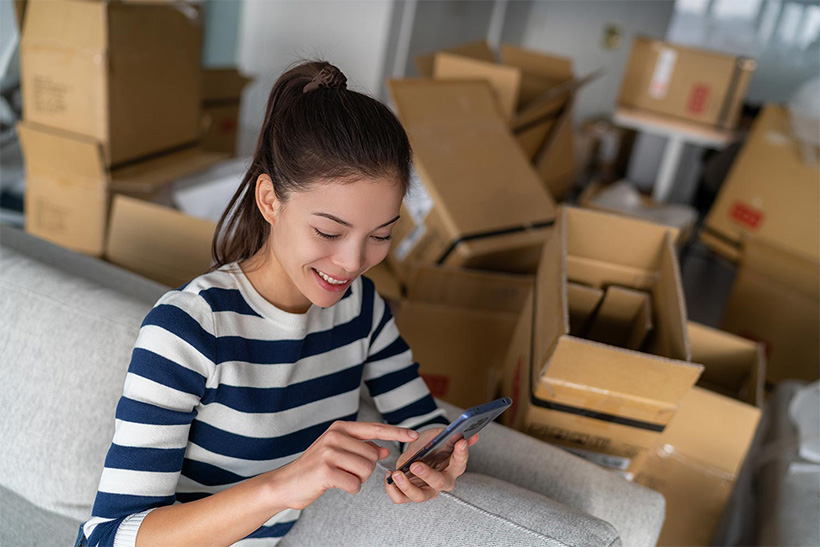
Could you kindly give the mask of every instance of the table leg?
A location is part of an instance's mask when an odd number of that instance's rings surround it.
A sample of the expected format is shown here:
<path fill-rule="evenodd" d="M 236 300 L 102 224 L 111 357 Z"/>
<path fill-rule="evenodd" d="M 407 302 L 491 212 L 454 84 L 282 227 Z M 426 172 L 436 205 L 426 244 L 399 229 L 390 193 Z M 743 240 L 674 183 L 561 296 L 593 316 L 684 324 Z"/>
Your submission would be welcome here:
<path fill-rule="evenodd" d="M 652 193 L 652 197 L 655 201 L 664 202 L 669 198 L 678 170 L 680 160 L 685 142 L 681 137 L 669 136 L 664 150 L 658 175 Z"/>

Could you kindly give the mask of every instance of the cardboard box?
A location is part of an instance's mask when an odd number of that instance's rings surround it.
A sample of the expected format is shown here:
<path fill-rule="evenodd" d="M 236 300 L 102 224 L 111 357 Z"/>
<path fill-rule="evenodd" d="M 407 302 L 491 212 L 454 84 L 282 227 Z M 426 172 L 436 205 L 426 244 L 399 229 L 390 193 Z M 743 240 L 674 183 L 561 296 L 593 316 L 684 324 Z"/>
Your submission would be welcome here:
<path fill-rule="evenodd" d="M 179 287 L 199 275 L 208 271 L 211 264 L 211 246 L 216 224 L 210 221 L 189 216 L 167 207 L 124 195 L 114 195 L 113 200 L 110 225 L 106 244 L 105 257 L 110 261 L 132 271 L 171 287 Z"/>
<path fill-rule="evenodd" d="M 760 112 L 740 153 L 734 162 L 706 219 L 700 238 L 714 250 L 734 261 L 740 258 L 742 239 L 746 234 L 781 247 L 790 252 L 816 260 L 820 258 L 820 168 L 803 162 L 800 151 L 800 143 L 791 130 L 787 109 L 769 103 Z"/>
<path fill-rule="evenodd" d="M 820 378 L 820 277 L 820 261 L 799 256 L 755 238 L 748 238 L 745 242 L 739 268 L 723 316 L 721 326 L 724 330 L 764 343 L 768 362 L 766 379 L 770 382 L 778 382 L 787 379 L 797 379 L 811 382 Z"/>
<path fill-rule="evenodd" d="M 395 244 L 389 256 L 391 266 L 400 277 L 405 278 L 411 265 L 416 262 L 530 274 L 535 270 L 546 233 L 555 218 L 555 204 L 509 131 L 488 85 L 484 82 L 416 80 L 389 80 L 388 85 L 399 115 L 411 141 L 417 173 L 403 209 L 402 217 L 394 231 Z"/>
<path fill-rule="evenodd" d="M 643 457 L 655 445 L 681 401 L 699 377 L 704 367 L 691 363 L 679 269 L 673 243 L 676 231 L 662 226 L 589 210 L 564 207 L 546 242 L 536 278 L 533 301 L 521 315 L 506 360 L 502 393 L 513 398 L 513 406 L 504 418 L 506 424 L 541 439 L 556 444 L 630 476 L 639 468 Z M 601 289 L 614 285 L 645 291 L 651 295 L 654 327 L 646 342 L 647 354 L 583 339 L 568 333 L 570 324 L 567 287 L 569 281 Z"/>
<path fill-rule="evenodd" d="M 614 285 L 607 288 L 600 305 L 595 314 L 586 338 L 606 344 L 639 351 L 652 328 L 651 299 L 647 293 Z"/>
<path fill-rule="evenodd" d="M 113 170 L 107 170 L 102 146 L 94 140 L 23 122 L 17 128 L 24 156 L 27 174 L 25 202 L 26 231 L 65 247 L 99 257 L 104 251 L 112 193 L 123 193 L 150 200 L 163 186 L 177 178 L 224 160 L 224 155 L 204 152 L 195 147 L 159 156 L 147 161 Z"/>
<path fill-rule="evenodd" d="M 20 49 L 22 91 L 25 121 L 59 129 L 101 142 L 106 166 L 116 165 L 175 147 L 194 143 L 199 135 L 201 96 L 200 70 L 202 42 L 202 25 L 198 8 L 188 4 L 132 4 L 120 2 L 92 2 L 75 0 L 29 2 Z"/>
<path fill-rule="evenodd" d="M 225 68 L 223 69 L 205 69 L 202 73 L 202 129 L 201 146 L 205 150 L 235 155 L 239 122 L 240 99 L 243 90 L 253 79 L 240 75 L 236 68 Z"/>
<path fill-rule="evenodd" d="M 644 463 L 635 480 L 662 493 L 667 501 L 666 519 L 658 541 L 659 546 L 679 545 L 684 546 L 711 545 L 711 541 L 738 474 L 745 459 L 760 418 L 762 401 L 762 379 L 766 365 L 759 345 L 717 330 L 690 322 L 689 331 L 693 359 L 706 364 L 700 384 L 685 395 L 677 412 L 664 432 L 658 445 Z"/>
<path fill-rule="evenodd" d="M 388 302 L 392 309 L 401 300 L 403 291 L 400 283 L 386 262 L 382 262 L 366 272 L 365 276 L 373 281 L 378 294 Z"/>
<path fill-rule="evenodd" d="M 461 79 L 483 79 L 490 83 L 500 108 L 516 138 L 547 188 L 556 199 L 562 199 L 575 181 L 577 171 L 575 159 L 571 109 L 574 93 L 589 80 L 575 80 L 571 59 L 508 45 L 500 46 L 501 63 L 497 62 L 494 53 L 486 42 L 475 42 L 416 58 L 417 68 L 423 76 L 446 80 Z"/>
<path fill-rule="evenodd" d="M 620 106 L 638 109 L 671 116 L 726 129 L 733 129 L 738 122 L 746 90 L 756 67 L 756 61 L 746 57 L 729 55 L 712 51 L 685 47 L 646 37 L 636 36 L 633 41 L 631 52 L 623 77 L 618 100 Z"/>
<path fill-rule="evenodd" d="M 532 285 L 531 277 L 432 267 L 421 267 L 415 271 L 408 286 L 408 298 L 402 302 L 396 317 L 399 330 L 412 349 L 414 357 L 420 365 L 420 372 L 433 395 L 461 407 L 467 408 L 484 403 L 495 397 L 501 366 L 522 305 L 528 300 Z"/>

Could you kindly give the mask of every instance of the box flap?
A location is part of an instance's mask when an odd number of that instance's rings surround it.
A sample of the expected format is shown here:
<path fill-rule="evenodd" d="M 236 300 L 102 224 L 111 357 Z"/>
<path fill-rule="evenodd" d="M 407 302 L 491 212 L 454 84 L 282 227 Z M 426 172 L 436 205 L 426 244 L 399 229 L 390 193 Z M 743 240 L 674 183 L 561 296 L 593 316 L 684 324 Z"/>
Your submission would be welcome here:
<path fill-rule="evenodd" d="M 563 336 L 540 375 L 543 382 L 559 382 L 581 386 L 597 392 L 611 392 L 638 399 L 653 400 L 675 406 L 697 381 L 703 370 L 703 366 L 610 346 L 569 336 Z"/>
<path fill-rule="evenodd" d="M 618 286 L 608 286 L 603 300 L 592 322 L 587 338 L 599 342 L 638 351 L 651 326 L 650 296 L 645 292 Z"/>
<path fill-rule="evenodd" d="M 456 54 L 466 57 L 496 63 L 495 55 L 489 45 L 486 41 L 477 41 L 441 50 L 441 52 Z M 417 57 L 414 63 L 420 75 L 429 78 L 433 76 L 435 54 L 439 52 L 434 52 L 429 54 Z"/>
<path fill-rule="evenodd" d="M 519 92 L 521 85 L 521 71 L 516 68 L 448 53 L 436 53 L 434 59 L 434 65 L 433 74 L 436 79 L 451 80 L 474 80 L 479 79 L 488 81 L 494 92 L 501 110 L 504 116 L 511 117 L 517 109 Z"/>
<path fill-rule="evenodd" d="M 188 216 L 167 207 L 122 195 L 115 195 L 113 201 L 110 224 L 106 247 L 106 257 L 112 262 L 171 287 L 178 287 L 195 277 L 207 271 L 211 263 L 211 243 L 216 226 L 213 222 Z"/>
<path fill-rule="evenodd" d="M 602 300 L 605 292 L 599 288 L 567 281 L 567 293 L 570 328 L 569 333 L 575 336 L 583 336 L 592 320 L 595 312 Z"/>
<path fill-rule="evenodd" d="M 435 203 L 445 205 L 445 221 L 452 237 L 484 235 L 513 228 L 550 223 L 555 217 L 554 203 L 509 131 L 486 82 L 415 80 L 390 80 L 388 84 L 400 117 L 408 133 L 413 148 L 417 169 Z"/>
<path fill-rule="evenodd" d="M 220 101 L 238 101 L 241 96 L 243 90 L 253 79 L 249 77 L 241 75 L 237 68 L 213 68 L 202 70 L 202 99 L 204 103 Z"/>
<path fill-rule="evenodd" d="M 694 386 L 681 400 L 680 407 L 663 434 L 661 441 L 667 452 L 674 451 L 695 459 L 705 465 L 735 475 L 739 472 L 757 427 L 762 411 L 757 408 Z"/>
<path fill-rule="evenodd" d="M 191 174 L 227 159 L 230 155 L 203 151 L 197 147 L 193 147 L 169 154 L 164 155 L 136 164 L 118 169 L 111 173 L 111 187 L 113 191 L 120 193 L 149 196 L 158 190 L 164 185 L 180 177 Z"/>
<path fill-rule="evenodd" d="M 105 52 L 108 43 L 107 28 L 107 2 L 91 2 L 71 0 L 64 0 L 59 2 L 39 1 L 30 1 L 26 10 L 25 24 L 21 42 L 21 48 L 36 46 L 57 48 L 64 47 L 85 51 L 92 55 L 96 52 Z"/>
<path fill-rule="evenodd" d="M 649 348 L 651 352 L 668 357 L 687 361 L 691 361 L 691 352 L 688 339 L 686 302 L 683 293 L 683 287 L 680 275 L 680 270 L 674 245 L 673 232 L 668 232 L 662 248 L 659 278 L 652 289 L 653 316 L 655 317 L 655 334 L 650 338 Z"/>
<path fill-rule="evenodd" d="M 765 377 L 765 361 L 761 344 L 689 320 L 688 331 L 693 361 L 706 367 L 697 385 L 755 406 L 762 407 L 763 401 L 763 384 Z"/>
<path fill-rule="evenodd" d="M 485 272 L 449 267 L 444 267 L 418 264 L 410 274 L 407 285 L 408 300 L 443 305 L 448 305 L 480 310 L 502 312 L 518 314 L 531 294 L 533 282 L 533 276 Z"/>
<path fill-rule="evenodd" d="M 30 123 L 22 122 L 17 125 L 17 130 L 25 156 L 26 168 L 28 172 L 84 183 L 95 185 L 104 183 L 107 178 L 99 144 L 90 138 L 70 134 Z"/>
<path fill-rule="evenodd" d="M 566 229 L 565 215 L 562 207 L 555 224 L 546 238 L 538 267 L 533 294 L 533 299 L 535 308 L 532 329 L 532 360 L 535 365 L 532 372 L 533 384 L 537 383 L 543 365 L 547 360 L 549 352 L 555 347 L 561 337 L 569 332 L 569 310 L 566 290 L 567 274 L 564 241 Z"/>
<path fill-rule="evenodd" d="M 572 59 L 509 45 L 502 44 L 500 48 L 501 59 L 504 64 L 520 68 L 526 73 L 559 82 L 567 81 L 574 77 Z"/>

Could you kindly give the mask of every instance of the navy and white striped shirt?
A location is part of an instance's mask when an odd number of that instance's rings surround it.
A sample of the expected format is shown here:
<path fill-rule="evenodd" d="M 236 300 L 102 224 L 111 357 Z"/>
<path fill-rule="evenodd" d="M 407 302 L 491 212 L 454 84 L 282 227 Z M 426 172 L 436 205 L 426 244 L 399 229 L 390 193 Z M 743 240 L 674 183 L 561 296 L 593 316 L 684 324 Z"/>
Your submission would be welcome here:
<path fill-rule="evenodd" d="M 329 308 L 310 307 L 306 314 L 285 313 L 261 297 L 235 263 L 198 277 L 185 286 L 163 295 L 142 323 L 117 410 L 115 434 L 106 459 L 91 519 L 81 526 L 89 545 L 133 545 L 140 523 L 152 508 L 199 499 L 296 460 L 335 420 L 356 420 L 362 382 L 366 385 L 378 409 L 389 424 L 418 429 L 431 424 L 447 424 L 418 373 L 409 348 L 399 334 L 388 307 L 366 277 L 354 281 L 340 302 Z M 273 545 L 292 528 L 300 512 L 288 509 L 276 515 L 238 545 Z"/>

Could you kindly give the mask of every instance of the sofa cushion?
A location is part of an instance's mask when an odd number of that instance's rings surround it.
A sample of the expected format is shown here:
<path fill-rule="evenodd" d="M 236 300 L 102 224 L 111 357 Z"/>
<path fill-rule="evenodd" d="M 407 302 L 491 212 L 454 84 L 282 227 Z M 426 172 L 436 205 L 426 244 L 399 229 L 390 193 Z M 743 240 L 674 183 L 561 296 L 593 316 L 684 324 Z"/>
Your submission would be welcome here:
<path fill-rule="evenodd" d="M 72 545 L 78 534 L 80 521 L 50 512 L 38 507 L 11 491 L 0 487 L 0 545 L 5 546 L 23 547 L 68 546 Z"/>
<path fill-rule="evenodd" d="M 3 357 L 0 364 L 4 387 L 0 392 L 0 405 L 4 410 L 0 433 L 6 444 L 0 456 L 0 484 L 21 495 L 40 507 L 81 521 L 90 515 L 105 456 L 113 435 L 115 406 L 121 393 L 132 347 L 140 325 L 151 304 L 44 263 L 5 246 L 0 249 L 0 353 Z M 98 261 L 81 256 L 91 264 Z"/>

